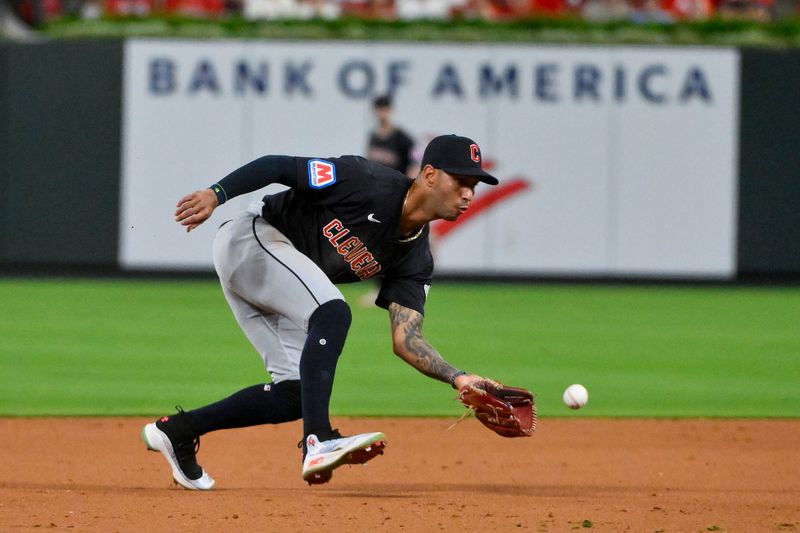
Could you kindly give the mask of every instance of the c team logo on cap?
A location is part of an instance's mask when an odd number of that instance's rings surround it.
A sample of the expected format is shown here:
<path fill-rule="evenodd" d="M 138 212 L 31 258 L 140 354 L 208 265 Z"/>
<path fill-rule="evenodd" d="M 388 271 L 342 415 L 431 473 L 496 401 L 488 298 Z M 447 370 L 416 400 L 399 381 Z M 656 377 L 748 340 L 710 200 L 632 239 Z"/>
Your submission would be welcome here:
<path fill-rule="evenodd" d="M 333 185 L 336 181 L 336 173 L 334 164 L 328 161 L 316 159 L 308 161 L 309 186 L 318 189 Z"/>
<path fill-rule="evenodd" d="M 479 146 L 476 144 L 471 144 L 470 147 L 470 156 L 473 161 L 478 163 L 481 161 L 480 150 Z"/>

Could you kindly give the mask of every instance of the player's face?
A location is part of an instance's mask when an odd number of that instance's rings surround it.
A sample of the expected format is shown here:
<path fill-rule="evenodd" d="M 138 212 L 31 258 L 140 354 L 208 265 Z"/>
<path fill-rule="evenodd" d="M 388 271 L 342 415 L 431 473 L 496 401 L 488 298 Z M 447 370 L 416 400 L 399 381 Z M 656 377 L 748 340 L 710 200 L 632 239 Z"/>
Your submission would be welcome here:
<path fill-rule="evenodd" d="M 479 181 L 476 177 L 452 175 L 438 169 L 439 174 L 437 184 L 439 203 L 438 215 L 446 220 L 454 220 L 467 210 L 474 196 L 475 189 Z"/>
<path fill-rule="evenodd" d="M 391 108 L 387 107 L 374 107 L 374 114 L 376 119 L 379 124 L 385 124 L 389 122 L 391 117 Z"/>

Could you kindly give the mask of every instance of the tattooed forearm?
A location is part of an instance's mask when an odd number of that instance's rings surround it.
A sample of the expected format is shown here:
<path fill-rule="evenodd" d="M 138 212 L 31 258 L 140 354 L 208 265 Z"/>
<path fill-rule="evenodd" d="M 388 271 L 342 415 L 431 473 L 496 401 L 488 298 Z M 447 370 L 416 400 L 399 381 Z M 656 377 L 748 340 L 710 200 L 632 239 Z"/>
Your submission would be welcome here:
<path fill-rule="evenodd" d="M 453 376 L 460 371 L 449 364 L 425 338 L 422 333 L 423 316 L 417 311 L 392 303 L 389 307 L 395 351 L 403 359 L 425 375 L 451 384 Z"/>

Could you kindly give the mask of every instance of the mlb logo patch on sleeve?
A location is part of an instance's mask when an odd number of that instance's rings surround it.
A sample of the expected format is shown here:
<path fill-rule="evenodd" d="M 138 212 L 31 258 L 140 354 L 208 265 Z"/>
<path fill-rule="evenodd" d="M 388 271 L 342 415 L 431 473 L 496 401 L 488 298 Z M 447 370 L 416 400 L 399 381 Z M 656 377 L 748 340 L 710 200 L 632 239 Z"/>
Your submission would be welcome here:
<path fill-rule="evenodd" d="M 313 188 L 323 188 L 331 185 L 336 182 L 336 172 L 335 165 L 329 161 L 314 159 L 308 162 L 309 185 Z"/>

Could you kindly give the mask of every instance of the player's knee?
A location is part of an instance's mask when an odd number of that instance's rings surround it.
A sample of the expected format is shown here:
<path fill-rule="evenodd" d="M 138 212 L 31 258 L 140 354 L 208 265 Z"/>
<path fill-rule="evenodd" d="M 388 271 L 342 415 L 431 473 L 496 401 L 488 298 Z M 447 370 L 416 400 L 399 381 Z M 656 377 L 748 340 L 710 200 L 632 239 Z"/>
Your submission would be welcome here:
<path fill-rule="evenodd" d="M 344 300 L 336 299 L 323 304 L 316 309 L 309 319 L 309 330 L 316 327 L 321 327 L 327 329 L 335 329 L 342 331 L 346 334 L 352 322 L 352 314 L 349 306 Z"/>

